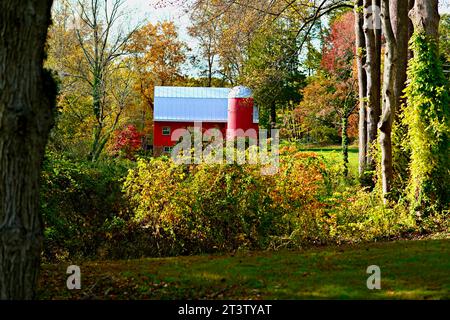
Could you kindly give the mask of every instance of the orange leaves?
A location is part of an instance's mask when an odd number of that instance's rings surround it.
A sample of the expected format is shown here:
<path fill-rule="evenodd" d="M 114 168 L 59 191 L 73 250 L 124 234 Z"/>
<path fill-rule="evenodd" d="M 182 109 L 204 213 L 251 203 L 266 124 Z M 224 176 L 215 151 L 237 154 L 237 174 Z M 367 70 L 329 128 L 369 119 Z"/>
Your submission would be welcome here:
<path fill-rule="evenodd" d="M 127 48 L 132 54 L 133 67 L 137 75 L 135 90 L 140 93 L 144 101 L 151 105 L 153 104 L 153 90 L 155 85 L 169 85 L 181 77 L 181 65 L 185 62 L 187 45 L 178 38 L 178 34 L 175 23 L 166 21 L 160 22 L 154 25 L 150 23 L 137 30 L 133 36 Z"/>
<path fill-rule="evenodd" d="M 186 166 L 177 166 L 169 159 L 159 158 L 148 161 L 139 160 L 137 169 L 131 171 L 124 186 L 125 192 L 131 200 L 135 217 L 135 221 L 157 231 L 156 235 L 161 235 L 161 241 L 169 241 L 168 235 L 189 247 L 185 250 L 196 250 L 200 247 L 206 250 L 217 249 L 223 250 L 234 249 L 240 246 L 257 247 L 269 242 L 271 238 L 289 234 L 291 227 L 304 229 L 308 233 L 311 226 L 315 226 L 322 217 L 323 207 L 320 202 L 320 198 L 326 191 L 325 179 L 323 175 L 324 165 L 316 153 L 300 152 L 295 146 L 282 147 L 279 171 L 273 175 L 262 175 L 260 165 L 201 164 Z"/>

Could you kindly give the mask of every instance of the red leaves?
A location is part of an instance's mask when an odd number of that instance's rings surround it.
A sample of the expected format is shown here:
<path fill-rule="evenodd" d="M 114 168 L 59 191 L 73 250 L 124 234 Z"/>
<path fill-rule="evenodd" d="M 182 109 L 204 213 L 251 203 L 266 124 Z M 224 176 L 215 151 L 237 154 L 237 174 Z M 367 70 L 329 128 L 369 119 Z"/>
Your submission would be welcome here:
<path fill-rule="evenodd" d="M 141 147 L 143 134 L 138 131 L 135 126 L 130 124 L 126 126 L 122 131 L 116 131 L 115 139 L 113 147 L 113 153 L 120 154 L 129 159 L 133 159 L 135 154 Z"/>
<path fill-rule="evenodd" d="M 355 52 L 354 16 L 353 12 L 347 12 L 332 22 L 330 34 L 328 36 L 325 40 L 323 51 L 321 66 L 327 71 L 331 73 L 339 74 L 343 71 L 350 69 L 351 71 L 351 66 Z"/>

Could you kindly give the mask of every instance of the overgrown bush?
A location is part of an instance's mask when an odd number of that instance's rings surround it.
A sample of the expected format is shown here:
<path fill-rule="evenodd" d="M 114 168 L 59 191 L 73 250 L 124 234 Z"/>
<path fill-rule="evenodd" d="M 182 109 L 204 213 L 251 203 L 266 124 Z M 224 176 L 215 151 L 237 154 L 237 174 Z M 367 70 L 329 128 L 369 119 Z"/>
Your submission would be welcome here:
<path fill-rule="evenodd" d="M 384 240 L 398 238 L 405 234 L 414 232 L 417 230 L 414 217 L 410 214 L 404 203 L 393 203 L 389 206 L 384 205 L 377 191 L 372 192 L 368 192 L 362 189 L 349 188 L 342 192 L 335 192 L 332 197 L 325 199 L 330 208 L 328 211 L 330 218 L 330 235 L 335 243 Z"/>
<path fill-rule="evenodd" d="M 101 244 L 105 241 L 105 234 L 102 230 L 106 222 L 122 215 L 126 216 L 128 208 L 126 200 L 122 195 L 121 190 L 122 184 L 121 180 L 126 174 L 131 163 L 127 161 L 111 161 L 94 163 L 87 161 L 76 161 L 70 160 L 61 155 L 48 153 L 44 162 L 44 169 L 42 174 L 41 193 L 41 210 L 44 222 L 44 257 L 48 259 L 62 259 L 75 256 L 85 256 L 96 257 Z"/>
<path fill-rule="evenodd" d="M 337 163 L 323 158 L 312 152 L 302 152 L 292 145 L 281 147 L 278 173 L 264 176 L 261 165 L 213 164 L 177 165 L 167 157 L 139 159 L 137 163 L 119 159 L 96 163 L 70 160 L 50 153 L 45 161 L 42 188 L 42 209 L 45 225 L 45 238 L 44 255 L 47 260 L 80 258 L 116 259 L 232 251 L 238 249 L 295 248 L 299 246 L 390 239 L 412 234 L 432 232 L 445 227 L 445 218 L 438 216 L 428 217 L 420 226 L 402 202 L 388 206 L 383 204 L 376 188 L 373 192 L 366 192 L 354 183 L 338 183 Z"/>
<path fill-rule="evenodd" d="M 135 221 L 163 240 L 161 235 L 170 236 L 179 247 L 182 253 L 234 250 L 242 247 L 251 248 L 263 248 L 268 247 L 272 239 L 296 232 L 295 238 L 314 240 L 320 239 L 322 228 L 317 226 L 319 218 L 317 214 L 320 204 L 319 199 L 321 194 L 325 192 L 324 173 L 325 167 L 315 154 L 296 153 L 292 155 L 282 149 L 279 173 L 272 175 L 262 175 L 260 165 L 201 164 L 197 165 L 177 165 L 167 158 L 158 158 L 147 161 L 140 160 L 136 169 L 131 170 L 124 185 L 124 189 L 135 213 Z"/>

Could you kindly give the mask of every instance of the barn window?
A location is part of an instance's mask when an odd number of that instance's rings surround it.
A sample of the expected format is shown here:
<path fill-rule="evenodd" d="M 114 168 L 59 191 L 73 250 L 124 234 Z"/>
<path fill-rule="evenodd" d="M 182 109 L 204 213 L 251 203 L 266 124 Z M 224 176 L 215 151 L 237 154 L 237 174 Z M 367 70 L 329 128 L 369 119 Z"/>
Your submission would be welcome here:
<path fill-rule="evenodd" d="M 170 135 L 170 127 L 163 127 L 162 130 L 162 134 L 165 135 Z"/>
<path fill-rule="evenodd" d="M 164 149 L 165 154 L 166 153 L 170 153 L 172 151 L 172 147 L 168 146 L 165 146 Z"/>

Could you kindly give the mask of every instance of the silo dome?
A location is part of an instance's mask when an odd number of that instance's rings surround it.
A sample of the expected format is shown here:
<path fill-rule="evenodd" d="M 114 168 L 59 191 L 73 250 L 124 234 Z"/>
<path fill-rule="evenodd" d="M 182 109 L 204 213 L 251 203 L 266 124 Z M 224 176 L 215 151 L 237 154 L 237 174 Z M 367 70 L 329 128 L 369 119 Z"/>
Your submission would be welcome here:
<path fill-rule="evenodd" d="M 232 88 L 228 96 L 229 99 L 238 98 L 251 98 L 252 96 L 252 91 L 250 88 L 243 86 L 237 86 L 233 88 Z"/>

